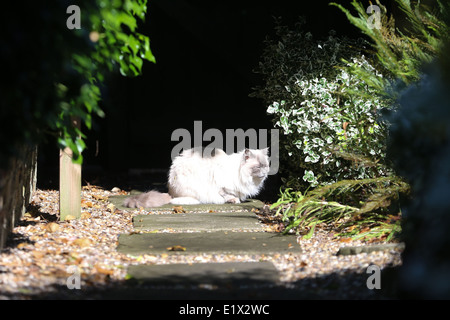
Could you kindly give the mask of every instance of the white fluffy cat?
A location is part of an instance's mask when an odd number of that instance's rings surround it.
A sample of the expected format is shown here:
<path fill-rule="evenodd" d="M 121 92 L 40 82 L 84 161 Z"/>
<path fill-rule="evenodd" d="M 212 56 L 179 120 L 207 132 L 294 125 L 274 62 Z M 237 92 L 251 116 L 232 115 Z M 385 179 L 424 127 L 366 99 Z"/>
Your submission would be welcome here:
<path fill-rule="evenodd" d="M 268 174 L 269 170 L 268 148 L 259 150 L 248 149 L 229 155 L 219 149 L 215 150 L 214 155 L 206 156 L 200 151 L 193 149 L 185 150 L 173 160 L 169 174 L 168 184 L 169 194 L 152 191 L 135 196 L 126 199 L 124 205 L 130 207 L 149 207 L 160 206 L 168 203 L 177 204 L 189 204 L 210 203 L 214 204 L 233 203 L 239 203 L 249 197 L 259 193 Z"/>

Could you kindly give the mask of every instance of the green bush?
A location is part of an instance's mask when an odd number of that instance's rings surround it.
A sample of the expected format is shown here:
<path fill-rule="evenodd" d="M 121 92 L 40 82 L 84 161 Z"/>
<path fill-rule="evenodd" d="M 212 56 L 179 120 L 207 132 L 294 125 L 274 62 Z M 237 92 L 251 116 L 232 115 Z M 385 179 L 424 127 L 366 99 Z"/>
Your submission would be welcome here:
<path fill-rule="evenodd" d="M 350 237 L 357 239 L 383 238 L 389 241 L 401 231 L 400 220 L 397 214 L 398 207 L 392 205 L 398 201 L 400 194 L 405 194 L 409 192 L 409 185 L 400 178 L 390 176 L 370 179 L 344 180 L 304 192 L 287 189 L 283 190 L 278 201 L 272 205 L 272 209 L 276 209 L 276 214 L 282 214 L 282 219 L 287 222 L 285 232 L 294 231 L 308 237 L 313 235 L 316 225 L 325 224 L 340 236 Z"/>
<path fill-rule="evenodd" d="M 444 40 L 450 36 L 450 28 L 445 22 L 443 17 L 448 16 L 449 6 L 438 0 L 429 6 L 425 5 L 420 1 L 402 0 L 395 0 L 395 4 L 405 17 L 402 28 L 396 27 L 395 17 L 388 15 L 387 10 L 379 0 L 374 1 L 380 9 L 381 20 L 380 28 L 371 28 L 368 23 L 367 4 L 363 4 L 357 0 L 353 0 L 351 4 L 356 11 L 356 15 L 339 4 L 331 3 L 345 13 L 350 23 L 359 29 L 361 33 L 370 39 L 371 46 L 376 54 L 378 64 L 385 77 L 381 79 L 374 77 L 372 73 L 364 70 L 353 70 L 354 74 L 365 80 L 382 97 L 388 98 L 390 104 L 395 104 L 399 85 L 405 86 L 417 81 L 421 75 L 421 66 L 432 61 L 440 51 Z"/>
<path fill-rule="evenodd" d="M 299 164 L 304 171 L 302 179 L 313 187 L 338 181 L 344 179 L 363 179 L 385 174 L 386 170 L 378 165 L 372 158 L 378 157 L 383 159 L 384 153 L 385 127 L 377 121 L 377 112 L 383 107 L 376 95 L 365 100 L 355 99 L 346 93 L 349 89 L 364 90 L 371 93 L 364 82 L 341 69 L 334 79 L 318 78 L 297 81 L 294 86 L 286 86 L 286 90 L 295 95 L 295 100 L 292 105 L 288 105 L 285 100 L 275 102 L 267 108 L 267 112 L 275 116 L 277 120 L 275 126 L 280 127 L 285 135 L 289 137 L 283 146 L 287 152 L 288 157 L 295 159 L 300 159 Z M 358 59 L 353 59 L 353 64 L 363 68 L 374 68 L 362 57 Z"/>
<path fill-rule="evenodd" d="M 293 186 L 300 189 L 333 183 L 343 179 L 364 179 L 385 175 L 388 169 L 378 160 L 384 158 L 386 129 L 384 125 L 377 121 L 377 112 L 383 108 L 382 100 L 369 88 L 365 82 L 347 71 L 344 67 L 365 69 L 379 77 L 383 77 L 373 66 L 364 55 L 364 42 L 335 36 L 333 32 L 324 40 L 315 40 L 312 35 L 301 30 L 303 24 L 299 23 L 293 31 L 283 26 L 277 28 L 278 43 L 274 40 L 268 41 L 259 70 L 265 77 L 265 86 L 256 90 L 253 96 L 262 98 L 268 106 L 267 111 L 273 118 L 274 126 L 280 128 L 283 134 L 280 138 L 280 170 L 288 186 Z M 365 91 L 365 97 L 352 95 L 352 91 Z"/>
<path fill-rule="evenodd" d="M 306 192 L 297 186 L 294 190 L 286 189 L 282 190 L 280 198 L 272 207 L 282 214 L 287 226 L 286 230 L 292 230 L 310 236 L 318 223 L 326 223 L 341 234 L 355 238 L 373 238 L 389 240 L 401 231 L 401 219 L 400 198 L 415 189 L 417 185 L 410 186 L 391 169 L 392 165 L 386 158 L 387 132 L 396 135 L 396 142 L 407 146 L 413 136 L 414 148 L 406 151 L 398 146 L 402 157 L 391 157 L 400 174 L 406 168 L 415 167 L 420 169 L 408 171 L 408 178 L 415 184 L 422 180 L 421 163 L 412 155 L 417 154 L 425 156 L 433 144 L 419 145 L 435 133 L 439 136 L 438 143 L 442 142 L 444 127 L 428 120 L 433 115 L 424 113 L 426 102 L 415 109 L 402 108 L 414 111 L 403 118 L 401 112 L 399 117 L 383 117 L 394 122 L 394 128 L 388 123 L 377 121 L 374 113 L 385 105 L 392 113 L 404 102 L 402 88 L 406 88 L 421 78 L 423 64 L 429 62 L 440 53 L 447 53 L 442 47 L 449 39 L 450 29 L 444 18 L 449 16 L 450 7 L 438 1 L 430 8 L 417 1 L 396 0 L 397 6 L 405 13 L 406 21 L 401 30 L 395 27 L 394 17 L 388 16 L 385 8 L 376 0 L 381 9 L 381 29 L 369 28 L 366 6 L 355 0 L 352 4 L 357 13 L 356 17 L 348 10 L 336 4 L 347 16 L 350 22 L 369 38 L 374 54 L 366 56 L 375 59 L 364 62 L 361 55 L 351 54 L 344 58 L 347 62 L 337 74 L 326 72 L 327 76 L 319 76 L 315 74 L 301 83 L 302 87 L 317 88 L 304 104 L 316 106 L 332 96 L 329 91 L 334 92 L 338 116 L 350 126 L 351 122 L 346 120 L 344 111 L 338 107 L 348 101 L 355 116 L 352 124 L 358 129 L 353 137 L 335 141 L 332 155 L 351 160 L 364 170 L 362 174 L 353 168 L 334 172 L 337 182 L 320 186 Z M 271 90 L 281 92 L 285 86 L 277 85 L 277 80 L 265 81 L 274 89 L 266 88 L 268 101 L 277 102 L 269 111 L 281 116 L 274 123 L 288 131 L 288 139 L 294 143 L 282 145 L 289 151 L 295 150 L 296 142 L 300 147 L 302 140 L 292 138 L 296 133 L 286 119 L 294 115 L 287 108 L 297 109 L 296 99 L 287 100 L 283 95 L 270 95 Z M 288 163 L 288 172 L 295 176 L 295 168 L 305 166 L 303 157 L 298 155 L 294 159 L 284 158 Z M 316 157 L 309 157 L 318 163 L 323 176 L 328 177 L 322 172 L 326 165 L 320 162 L 324 154 L 315 153 Z M 409 120 L 419 118 L 417 112 L 423 112 L 424 128 L 418 120 L 415 127 Z M 418 101 L 423 102 L 419 94 L 411 94 L 418 89 L 412 86 L 407 92 Z M 283 65 L 288 59 L 272 59 L 275 65 Z M 267 77 L 277 78 L 279 72 L 266 73 Z M 390 145 L 390 154 L 395 155 L 398 147 Z M 335 135 L 342 137 L 341 129 L 336 124 Z M 302 177 L 314 183 L 316 178 L 312 175 Z M 319 140 L 314 140 L 316 151 L 322 146 Z M 422 81 L 428 86 L 421 90 L 425 93 L 430 89 L 428 81 Z M 353 179 L 342 179 L 350 171 L 353 175 Z M 321 121 L 317 127 L 322 131 L 326 128 Z M 343 85 L 342 79 L 347 75 L 350 81 Z M 328 69 L 332 70 L 335 64 L 332 59 Z M 331 89 L 329 83 L 336 83 L 340 85 Z M 361 179 L 365 173 L 374 178 Z M 300 127 L 304 119 L 295 124 Z M 419 131 L 409 133 L 417 127 Z M 418 235 L 405 232 L 413 237 Z M 366 102 L 369 107 L 365 109 Z"/>
<path fill-rule="evenodd" d="M 6 15 L 2 19 L 6 27 L 0 57 L 6 63 L 2 72 L 2 77 L 0 118 L 2 122 L 0 129 L 0 166 L 4 167 L 11 156 L 20 156 L 21 144 L 37 144 L 49 134 L 56 135 L 60 148 L 68 147 L 72 149 L 76 161 L 81 162 L 85 136 L 77 127 L 73 126 L 73 119 L 78 118 L 89 129 L 92 124 L 92 117 L 105 115 L 99 104 L 102 84 L 109 73 L 119 69 L 122 74 L 129 76 L 139 75 L 144 60 L 155 61 L 150 50 L 148 37 L 137 32 L 137 23 L 144 20 L 146 9 L 146 0 L 115 0 L 77 1 L 81 14 L 81 29 L 67 29 L 66 22 L 70 15 L 65 12 L 71 3 L 65 1 L 31 2 L 26 4 L 26 11 L 20 3 L 5 10 Z"/>

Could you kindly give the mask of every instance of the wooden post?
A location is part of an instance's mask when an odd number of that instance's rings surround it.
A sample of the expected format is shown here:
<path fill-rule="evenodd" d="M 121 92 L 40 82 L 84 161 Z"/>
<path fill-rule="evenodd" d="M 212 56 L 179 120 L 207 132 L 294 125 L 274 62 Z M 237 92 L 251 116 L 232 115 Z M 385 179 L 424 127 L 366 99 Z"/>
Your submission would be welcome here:
<path fill-rule="evenodd" d="M 81 215 L 81 165 L 73 163 L 73 153 L 70 148 L 66 148 L 60 151 L 60 187 L 59 194 L 60 216 L 60 220 L 65 221 L 68 215 L 74 218 L 79 218 Z M 75 119 L 73 122 L 76 126 L 80 127 L 80 123 L 79 119 Z"/>

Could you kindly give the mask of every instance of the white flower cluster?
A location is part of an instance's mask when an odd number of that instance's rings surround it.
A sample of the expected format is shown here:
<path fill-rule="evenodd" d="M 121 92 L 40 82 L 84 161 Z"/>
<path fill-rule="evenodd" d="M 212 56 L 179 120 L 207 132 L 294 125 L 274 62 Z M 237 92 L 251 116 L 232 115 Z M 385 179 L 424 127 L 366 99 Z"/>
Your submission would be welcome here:
<path fill-rule="evenodd" d="M 343 69 L 337 75 L 335 79 L 318 78 L 297 80 L 293 85 L 284 87 L 293 99 L 273 102 L 267 109 L 268 113 L 276 116 L 276 126 L 282 129 L 302 155 L 303 167 L 305 167 L 303 180 L 308 182 L 313 187 L 321 183 L 331 183 L 343 178 L 365 178 L 364 168 L 343 168 L 336 153 L 353 151 L 353 147 L 362 148 L 362 151 L 372 155 L 381 155 L 384 151 L 384 143 L 380 140 L 384 133 L 376 121 L 377 113 L 382 107 L 380 102 L 376 95 L 372 93 L 366 84 L 361 80 L 349 74 Z M 363 57 L 353 60 L 352 65 L 369 70 L 376 71 Z M 352 97 L 351 90 L 366 90 L 368 98 L 364 100 Z M 289 150 L 289 156 L 294 156 L 293 150 Z"/>

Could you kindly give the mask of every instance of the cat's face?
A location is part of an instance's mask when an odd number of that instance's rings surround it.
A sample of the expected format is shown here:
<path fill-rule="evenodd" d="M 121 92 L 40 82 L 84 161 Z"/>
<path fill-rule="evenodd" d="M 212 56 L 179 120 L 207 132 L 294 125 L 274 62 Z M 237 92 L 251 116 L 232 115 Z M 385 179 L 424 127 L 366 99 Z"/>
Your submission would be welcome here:
<path fill-rule="evenodd" d="M 243 168 L 255 179 L 264 180 L 266 179 L 269 171 L 269 166 L 268 149 L 255 150 L 247 149 L 243 152 Z"/>

